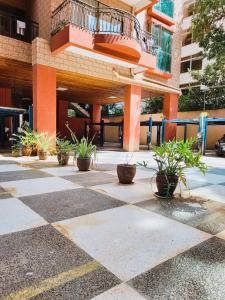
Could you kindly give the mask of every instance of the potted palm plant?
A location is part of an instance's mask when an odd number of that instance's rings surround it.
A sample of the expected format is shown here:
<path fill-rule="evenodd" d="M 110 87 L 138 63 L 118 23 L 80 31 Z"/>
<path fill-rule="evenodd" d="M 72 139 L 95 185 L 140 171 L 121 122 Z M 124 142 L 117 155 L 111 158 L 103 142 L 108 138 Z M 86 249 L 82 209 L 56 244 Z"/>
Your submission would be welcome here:
<path fill-rule="evenodd" d="M 175 140 L 165 143 L 158 147 L 154 146 L 152 148 L 154 153 L 153 157 L 157 164 L 156 177 L 156 183 L 158 191 L 156 194 L 157 197 L 168 199 L 172 198 L 175 190 L 179 181 L 181 181 L 187 187 L 187 182 L 186 177 L 184 171 L 186 168 L 195 167 L 199 169 L 204 175 L 208 167 L 201 161 L 201 152 L 193 153 L 192 148 L 196 141 L 195 139 L 190 139 L 185 142 L 183 141 L 175 141 Z M 144 161 L 143 163 L 138 164 L 148 168 L 148 163 Z"/>
<path fill-rule="evenodd" d="M 12 139 L 14 141 L 17 143 L 18 141 L 22 147 L 22 155 L 25 156 L 30 156 L 32 153 L 33 149 L 36 145 L 36 137 L 34 132 L 29 129 L 29 127 L 27 127 L 26 122 L 21 129 L 20 127 L 20 132 L 17 134 L 13 134 Z"/>
<path fill-rule="evenodd" d="M 61 165 L 64 166 L 68 164 L 70 151 L 72 151 L 74 149 L 74 145 L 69 141 L 64 139 L 57 138 L 56 143 L 57 158 L 60 166 Z"/>
<path fill-rule="evenodd" d="M 77 161 L 77 166 L 80 172 L 81 171 L 89 171 L 91 166 L 92 160 L 93 155 L 95 160 L 96 156 L 96 146 L 92 144 L 93 139 L 91 140 L 87 140 L 89 139 L 84 137 L 79 141 L 77 138 L 74 132 L 72 131 L 67 122 L 66 126 L 70 132 L 71 133 L 71 137 L 75 145 L 74 146 L 74 156 Z"/>
<path fill-rule="evenodd" d="M 46 132 L 42 132 L 40 133 L 36 133 L 36 137 L 37 143 L 38 152 L 39 160 L 46 160 L 48 158 L 48 154 L 49 150 L 52 145 L 53 141 L 53 136 L 51 136 Z"/>

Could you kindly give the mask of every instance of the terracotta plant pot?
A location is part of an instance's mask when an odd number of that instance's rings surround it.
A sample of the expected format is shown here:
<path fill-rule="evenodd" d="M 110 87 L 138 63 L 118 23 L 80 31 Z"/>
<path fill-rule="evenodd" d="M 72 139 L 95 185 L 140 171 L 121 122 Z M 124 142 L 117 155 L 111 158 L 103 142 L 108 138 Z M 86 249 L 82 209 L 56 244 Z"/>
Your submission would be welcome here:
<path fill-rule="evenodd" d="M 120 183 L 125 184 L 130 184 L 132 183 L 136 173 L 136 166 L 135 164 L 129 165 L 131 164 L 120 164 L 118 165 L 117 166 L 117 172 L 118 178 Z"/>
<path fill-rule="evenodd" d="M 48 156 L 48 152 L 40 150 L 38 152 L 39 160 L 47 160 Z"/>
<path fill-rule="evenodd" d="M 21 150 L 12 150 L 12 157 L 21 157 L 22 155 Z"/>
<path fill-rule="evenodd" d="M 168 198 L 169 199 L 173 197 L 173 195 L 178 183 L 178 176 L 176 175 L 169 175 L 157 173 L 156 180 L 157 187 L 158 191 L 157 196 L 164 198 Z"/>
<path fill-rule="evenodd" d="M 31 157 L 32 156 L 37 156 L 38 155 L 38 151 L 36 147 L 32 149 Z"/>
<path fill-rule="evenodd" d="M 90 158 L 77 158 L 77 166 L 80 172 L 81 171 L 86 171 L 90 170 L 91 163 L 92 159 Z"/>
<path fill-rule="evenodd" d="M 30 156 L 32 152 L 32 148 L 30 147 L 23 147 L 22 150 L 22 155 L 25 156 Z"/>
<path fill-rule="evenodd" d="M 59 163 L 59 165 L 65 166 L 68 165 L 69 157 L 69 153 L 58 152 L 57 154 L 57 158 Z"/>

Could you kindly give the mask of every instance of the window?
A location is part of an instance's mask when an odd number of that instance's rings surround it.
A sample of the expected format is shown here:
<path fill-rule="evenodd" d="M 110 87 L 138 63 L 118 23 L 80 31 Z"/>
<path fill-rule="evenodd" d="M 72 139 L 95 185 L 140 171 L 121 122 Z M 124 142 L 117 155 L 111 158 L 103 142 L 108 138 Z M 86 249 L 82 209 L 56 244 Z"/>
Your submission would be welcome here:
<path fill-rule="evenodd" d="M 190 71 L 188 70 L 201 70 L 202 68 L 202 52 L 196 54 L 195 55 L 182 58 L 181 67 L 181 73 L 185 73 Z"/>
<path fill-rule="evenodd" d="M 172 18 L 173 18 L 174 14 L 174 4 L 173 0 L 160 0 L 160 1 L 156 3 L 153 7 L 155 9 L 159 11 Z"/>
<path fill-rule="evenodd" d="M 187 33 L 187 34 L 184 39 L 182 43 L 182 46 L 184 46 L 188 45 L 192 43 L 192 33 Z"/>
<path fill-rule="evenodd" d="M 152 33 L 155 37 L 157 39 L 157 43 L 159 46 L 157 57 L 157 68 L 162 71 L 170 73 L 171 71 L 171 61 L 172 41 L 172 33 L 167 30 L 160 25 L 156 24 L 152 24 Z"/>

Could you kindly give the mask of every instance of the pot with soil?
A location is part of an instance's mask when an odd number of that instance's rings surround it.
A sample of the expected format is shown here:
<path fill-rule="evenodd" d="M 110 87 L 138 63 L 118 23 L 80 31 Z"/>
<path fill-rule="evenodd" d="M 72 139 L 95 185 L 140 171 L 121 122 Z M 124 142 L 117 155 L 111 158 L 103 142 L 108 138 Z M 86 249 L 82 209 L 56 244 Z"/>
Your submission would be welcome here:
<path fill-rule="evenodd" d="M 133 180 L 135 176 L 136 172 L 136 165 L 134 164 L 120 164 L 118 165 L 117 166 L 117 172 L 118 178 L 120 183 L 125 184 L 129 184 L 133 183 Z"/>
<path fill-rule="evenodd" d="M 70 151 L 72 151 L 74 147 L 74 145 L 68 140 L 63 139 L 59 138 L 56 139 L 56 145 L 57 157 L 59 164 L 59 165 L 64 166 L 68 165 L 69 158 L 70 154 Z"/>
<path fill-rule="evenodd" d="M 22 150 L 22 154 L 23 156 L 27 156 L 27 157 L 31 155 L 32 151 L 32 147 L 24 146 L 23 146 Z"/>
<path fill-rule="evenodd" d="M 57 157 L 59 165 L 63 166 L 67 166 L 69 161 L 69 153 L 58 152 L 57 155 Z"/>
<path fill-rule="evenodd" d="M 172 198 L 177 186 L 178 182 L 178 176 L 176 175 L 169 175 L 161 173 L 158 172 L 156 178 L 156 183 L 158 191 L 156 194 L 156 196 L 164 198 Z"/>
<path fill-rule="evenodd" d="M 89 157 L 87 158 L 83 158 L 79 157 L 77 159 L 77 166 L 80 172 L 81 171 L 89 171 L 91 166 L 91 161 L 93 160 Z"/>
<path fill-rule="evenodd" d="M 38 153 L 39 160 L 47 160 L 48 156 L 48 152 L 47 151 L 39 150 Z"/>
<path fill-rule="evenodd" d="M 194 144 L 196 143 L 196 139 L 190 139 L 185 141 L 177 141 L 175 140 L 167 142 L 158 147 L 152 145 L 153 153 L 153 158 L 157 165 L 156 174 L 156 183 L 158 191 L 154 195 L 160 198 L 168 199 L 168 200 L 172 198 L 177 186 L 178 182 L 182 182 L 185 187 L 187 187 L 187 183 L 186 178 L 184 171 L 187 168 L 198 168 L 204 175 L 207 170 L 207 166 L 201 161 L 201 152 L 193 153 L 192 149 Z M 144 161 L 138 164 L 147 168 L 152 169 L 149 162 Z"/>

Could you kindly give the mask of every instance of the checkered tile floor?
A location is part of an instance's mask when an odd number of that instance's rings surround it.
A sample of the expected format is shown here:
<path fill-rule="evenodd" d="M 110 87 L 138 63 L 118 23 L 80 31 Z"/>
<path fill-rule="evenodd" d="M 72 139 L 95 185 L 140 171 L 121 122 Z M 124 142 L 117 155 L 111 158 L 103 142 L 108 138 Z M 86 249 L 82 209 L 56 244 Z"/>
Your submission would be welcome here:
<path fill-rule="evenodd" d="M 127 186 L 118 184 L 115 168 L 112 164 L 107 164 L 92 171 L 85 173 L 80 173 L 71 165 L 67 167 L 58 167 L 55 162 L 40 162 L 36 160 L 20 163 L 7 159 L 0 161 L 0 299 L 93 299 L 97 300 L 190 299 L 225 299 L 225 168 L 211 167 L 205 177 L 194 170 L 187 170 L 189 190 L 181 187 L 183 197 L 170 202 L 160 201 L 153 196 L 155 185 L 152 171 L 138 169 L 134 184 Z"/>

